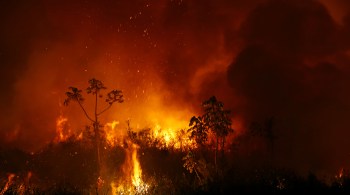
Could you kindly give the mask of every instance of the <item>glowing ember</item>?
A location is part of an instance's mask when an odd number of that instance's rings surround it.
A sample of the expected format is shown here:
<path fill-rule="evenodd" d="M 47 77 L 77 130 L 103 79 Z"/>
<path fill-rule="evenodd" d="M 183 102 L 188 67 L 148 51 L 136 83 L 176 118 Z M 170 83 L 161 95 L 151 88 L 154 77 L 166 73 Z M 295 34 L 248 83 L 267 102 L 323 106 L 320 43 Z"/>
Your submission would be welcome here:
<path fill-rule="evenodd" d="M 344 173 L 344 169 L 342 167 L 340 171 L 339 170 L 338 178 L 342 178 Z"/>
<path fill-rule="evenodd" d="M 8 180 L 5 185 L 1 192 L 0 191 L 0 195 L 3 195 L 9 188 L 12 184 L 12 181 L 15 176 L 15 174 L 12 174 L 12 173 L 8 175 Z"/>
<path fill-rule="evenodd" d="M 342 168 L 338 171 L 340 172 L 334 177 L 338 179 L 343 179 L 348 177 L 349 175 L 349 170 L 347 169 Z"/>

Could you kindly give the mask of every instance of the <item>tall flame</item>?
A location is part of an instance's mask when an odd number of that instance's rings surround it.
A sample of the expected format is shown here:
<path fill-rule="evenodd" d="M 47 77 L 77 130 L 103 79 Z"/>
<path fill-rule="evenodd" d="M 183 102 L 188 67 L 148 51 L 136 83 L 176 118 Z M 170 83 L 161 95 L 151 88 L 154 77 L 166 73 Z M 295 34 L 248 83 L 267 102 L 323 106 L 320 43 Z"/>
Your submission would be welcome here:
<path fill-rule="evenodd" d="M 139 162 L 137 156 L 138 146 L 136 144 L 132 144 L 132 158 L 133 168 L 132 181 L 133 185 L 137 188 L 142 185 L 142 177 L 141 179 L 142 174 L 142 170 Z"/>
<path fill-rule="evenodd" d="M 142 193 L 142 194 L 147 192 L 149 186 L 143 181 L 142 176 L 142 171 L 140 163 L 138 157 L 138 152 L 139 146 L 135 144 L 130 141 L 128 141 L 128 147 L 126 150 L 126 156 L 124 164 L 122 166 L 122 170 L 124 174 L 124 177 L 118 186 L 116 184 L 114 181 L 110 183 L 111 190 L 113 194 L 119 194 L 117 193 L 124 194 L 135 194 Z"/>

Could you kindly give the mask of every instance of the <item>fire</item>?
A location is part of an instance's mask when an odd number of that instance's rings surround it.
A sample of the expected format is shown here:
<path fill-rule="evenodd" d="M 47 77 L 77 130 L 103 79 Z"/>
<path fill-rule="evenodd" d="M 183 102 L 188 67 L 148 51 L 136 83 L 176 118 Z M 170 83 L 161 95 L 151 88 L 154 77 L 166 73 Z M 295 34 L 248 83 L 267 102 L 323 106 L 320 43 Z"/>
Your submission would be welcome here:
<path fill-rule="evenodd" d="M 342 178 L 344 174 L 344 170 L 345 169 L 341 168 L 338 175 L 338 178 Z"/>
<path fill-rule="evenodd" d="M 138 157 L 138 152 L 139 146 L 135 144 L 130 141 L 127 141 L 128 145 L 128 147 L 126 150 L 126 156 L 124 164 L 122 166 L 122 170 L 124 174 L 124 178 L 121 181 L 119 186 L 118 187 L 115 181 L 114 181 L 110 183 L 112 194 L 118 194 L 116 193 L 125 194 L 146 193 L 149 187 L 149 185 L 144 182 L 142 178 L 142 170 Z"/>
<path fill-rule="evenodd" d="M 57 117 L 56 122 L 56 135 L 54 139 L 54 140 L 56 143 L 60 142 L 64 142 L 71 138 L 72 138 L 77 141 L 78 140 L 82 140 L 83 136 L 83 132 L 78 133 L 80 134 L 73 133 L 69 125 L 69 122 L 67 117 L 65 117 L 62 113 Z"/>
<path fill-rule="evenodd" d="M 112 194 L 117 194 L 118 190 L 117 186 L 116 186 L 115 182 L 111 182 L 111 184 L 110 185 Z"/>
<path fill-rule="evenodd" d="M 141 186 L 142 182 L 142 177 L 141 179 L 142 174 L 142 170 L 139 162 L 137 156 L 138 146 L 136 144 L 132 144 L 132 158 L 133 168 L 132 181 L 133 185 L 137 188 Z"/>
<path fill-rule="evenodd" d="M 344 168 L 342 168 L 338 171 L 340 172 L 335 176 L 337 179 L 341 179 L 345 178 L 349 176 L 349 170 Z"/>
<path fill-rule="evenodd" d="M 165 147 L 167 148 L 172 147 L 173 149 L 184 150 L 187 148 L 195 148 L 196 146 L 195 142 L 194 141 L 189 139 L 189 135 L 185 126 L 183 126 L 183 128 L 174 129 L 170 127 L 168 128 L 163 128 L 159 125 L 157 124 L 152 130 L 152 135 L 153 139 L 157 139 L 161 142 L 161 146 L 159 147 Z"/>
<path fill-rule="evenodd" d="M 161 148 L 170 148 L 180 150 L 185 150 L 191 148 L 195 148 L 196 144 L 194 141 L 189 139 L 189 135 L 187 131 L 187 121 L 183 120 L 178 121 L 172 118 L 168 118 L 163 120 L 162 124 L 165 126 L 161 126 L 156 119 L 155 123 L 149 130 L 145 131 L 142 129 L 135 129 L 136 135 L 145 134 L 145 132 L 151 141 L 157 141 L 156 147 Z M 120 122 L 115 120 L 108 123 L 104 126 L 104 130 L 106 134 L 106 140 L 109 145 L 113 147 L 118 145 L 123 147 L 123 140 L 127 135 L 125 128 L 120 128 Z"/>
<path fill-rule="evenodd" d="M 12 181 L 15 176 L 15 174 L 10 173 L 8 176 L 8 180 L 5 185 L 1 192 L 0 191 L 0 195 L 3 195 L 9 188 L 12 184 Z"/>
<path fill-rule="evenodd" d="M 113 146 L 117 145 L 121 145 L 122 141 L 122 139 L 124 136 L 123 134 L 122 136 L 122 131 L 116 128 L 120 124 L 119 121 L 115 121 L 115 120 L 113 121 L 105 124 L 107 125 L 104 126 L 104 130 L 106 134 L 106 140 L 109 145 L 113 147 Z"/>
<path fill-rule="evenodd" d="M 71 134 L 71 130 L 69 129 L 67 125 L 68 119 L 61 114 L 56 120 L 56 136 L 55 141 L 57 142 L 61 142 L 66 141 Z"/>

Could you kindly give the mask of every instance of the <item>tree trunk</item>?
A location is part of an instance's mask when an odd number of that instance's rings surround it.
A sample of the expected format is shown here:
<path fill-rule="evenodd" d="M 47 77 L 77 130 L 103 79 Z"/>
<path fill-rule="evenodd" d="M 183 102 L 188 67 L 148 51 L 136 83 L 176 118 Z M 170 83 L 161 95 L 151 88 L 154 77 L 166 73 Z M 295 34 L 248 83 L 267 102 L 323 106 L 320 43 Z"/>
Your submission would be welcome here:
<path fill-rule="evenodd" d="M 100 173 L 101 164 L 100 147 L 100 141 L 99 126 L 98 115 L 97 111 L 98 105 L 98 95 L 96 91 L 95 98 L 95 118 L 94 127 L 96 143 L 97 156 L 97 160 L 99 175 Z"/>
<path fill-rule="evenodd" d="M 274 140 L 273 137 L 270 141 L 270 162 L 272 166 L 274 162 Z"/>
<path fill-rule="evenodd" d="M 99 127 L 98 123 L 95 123 L 94 125 L 95 141 L 96 152 L 98 171 L 100 171 L 101 162 L 100 151 L 100 140 Z"/>
<path fill-rule="evenodd" d="M 202 181 L 195 167 L 194 169 L 195 173 L 200 183 L 201 185 L 202 183 Z"/>
<path fill-rule="evenodd" d="M 215 167 L 216 175 L 218 173 L 217 158 L 218 151 L 218 147 L 219 143 L 218 145 L 219 140 L 218 136 L 216 136 L 216 140 L 215 155 L 215 159 L 214 164 L 215 162 Z"/>
<path fill-rule="evenodd" d="M 224 159 L 224 152 L 225 140 L 225 136 L 222 136 L 222 140 L 221 153 L 221 161 L 225 160 Z"/>

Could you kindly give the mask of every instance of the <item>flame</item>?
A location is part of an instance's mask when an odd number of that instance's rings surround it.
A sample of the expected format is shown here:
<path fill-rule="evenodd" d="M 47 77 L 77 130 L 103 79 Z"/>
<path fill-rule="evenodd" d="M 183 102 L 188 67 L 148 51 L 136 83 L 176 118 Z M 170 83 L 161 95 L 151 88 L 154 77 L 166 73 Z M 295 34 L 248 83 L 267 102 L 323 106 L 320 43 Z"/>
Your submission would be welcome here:
<path fill-rule="evenodd" d="M 83 132 L 78 133 L 80 134 L 73 133 L 70 127 L 68 120 L 68 118 L 66 117 L 61 113 L 57 119 L 56 120 L 56 135 L 54 139 L 54 140 L 56 143 L 60 142 L 64 142 L 71 138 L 72 138 L 76 141 L 84 139 L 83 138 Z"/>
<path fill-rule="evenodd" d="M 3 195 L 8 189 L 12 184 L 12 181 L 15 176 L 15 174 L 11 173 L 8 175 L 8 180 L 5 185 L 1 192 L 0 191 L 0 195 Z"/>
<path fill-rule="evenodd" d="M 117 194 L 118 190 L 118 189 L 114 181 L 113 180 L 110 184 L 111 190 L 111 194 Z"/>
<path fill-rule="evenodd" d="M 167 148 L 172 147 L 173 149 L 184 150 L 190 148 L 195 148 L 197 147 L 195 142 L 194 141 L 189 139 L 189 135 L 185 126 L 182 128 L 175 129 L 171 127 L 166 128 L 162 128 L 159 124 L 155 125 L 155 126 L 152 131 L 152 135 L 153 139 L 155 139 L 159 140 L 161 144 L 159 147 L 165 147 Z"/>
<path fill-rule="evenodd" d="M 340 179 L 347 178 L 348 177 L 350 172 L 349 171 L 348 169 L 342 167 L 339 171 L 339 172 L 335 177 L 335 178 Z"/>
<path fill-rule="evenodd" d="M 121 131 L 118 130 L 117 127 L 118 126 L 120 122 L 118 121 L 113 120 L 112 122 L 106 123 L 105 127 L 104 125 L 104 130 L 106 134 L 106 139 L 107 143 L 111 146 L 121 145 L 122 141 L 122 140 L 118 138 L 122 138 L 124 135 L 121 134 Z"/>
<path fill-rule="evenodd" d="M 183 150 L 191 148 L 197 148 L 196 144 L 194 140 L 190 140 L 186 125 L 187 125 L 187 121 L 178 121 L 173 118 L 168 118 L 164 120 L 165 127 L 161 126 L 156 119 L 154 124 L 148 133 L 149 138 L 153 141 L 157 141 L 158 143 L 155 147 L 162 148 L 170 148 L 174 149 Z M 120 122 L 115 120 L 111 121 L 104 126 L 104 130 L 106 134 L 106 140 L 109 145 L 113 147 L 118 145 L 123 147 L 123 140 L 127 134 L 125 129 L 120 129 Z M 142 129 L 136 129 L 135 132 L 138 133 L 142 131 Z"/>
<path fill-rule="evenodd" d="M 137 156 L 138 146 L 136 144 L 132 144 L 132 159 L 133 167 L 132 182 L 135 187 L 140 187 L 143 182 L 142 181 L 142 177 L 141 179 L 142 174 L 142 170 L 139 162 Z"/>
<path fill-rule="evenodd" d="M 144 182 L 142 178 L 142 170 L 138 157 L 138 152 L 139 146 L 133 143 L 129 140 L 126 142 L 128 143 L 128 147 L 126 150 L 126 156 L 124 164 L 122 166 L 122 170 L 124 174 L 124 178 L 123 178 L 118 186 L 114 180 L 110 184 L 112 194 L 131 194 L 142 193 L 142 194 L 146 193 L 149 187 L 149 185 Z"/>
<path fill-rule="evenodd" d="M 338 178 L 342 178 L 344 174 L 344 168 L 341 168 L 338 175 Z"/>
<path fill-rule="evenodd" d="M 56 136 L 55 141 L 57 142 L 61 142 L 66 141 L 71 134 L 71 130 L 67 127 L 68 118 L 65 117 L 61 114 L 56 120 Z"/>

